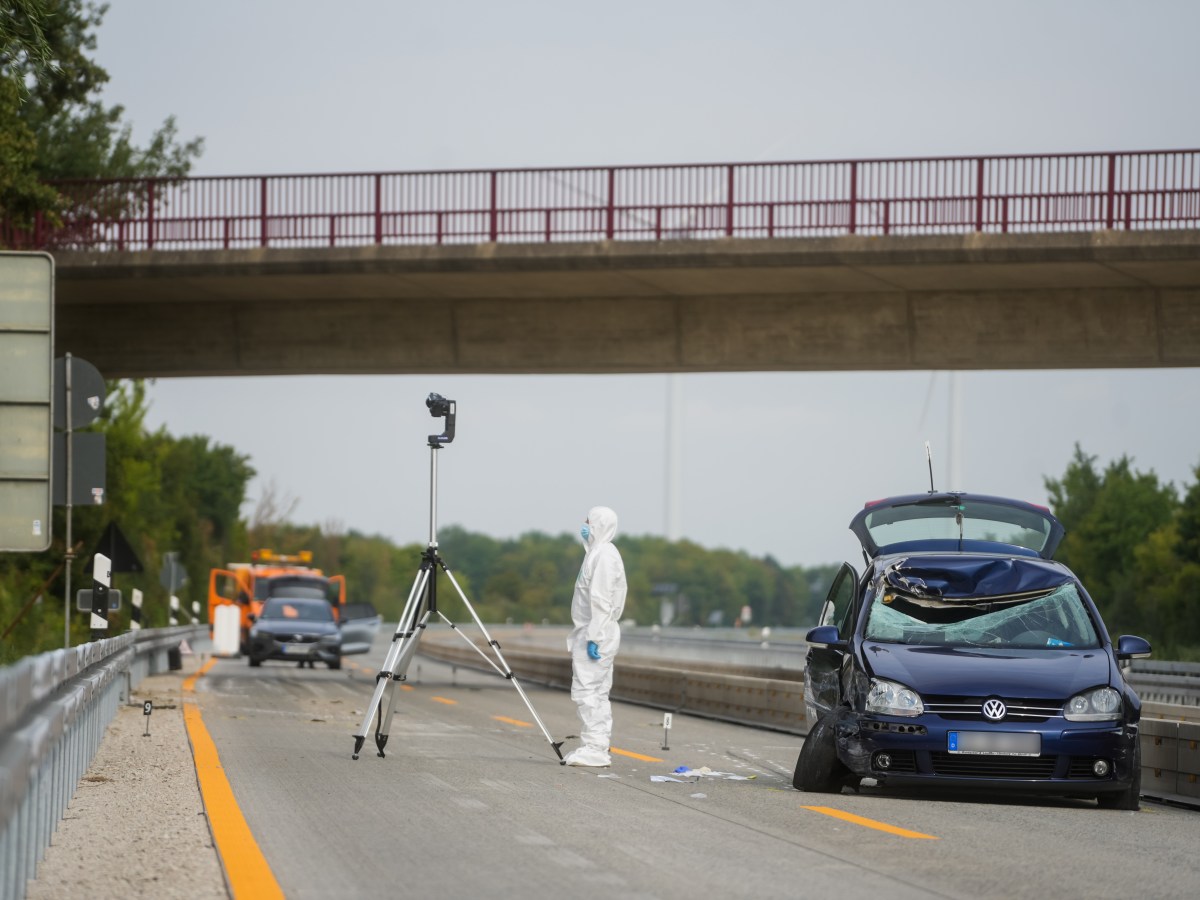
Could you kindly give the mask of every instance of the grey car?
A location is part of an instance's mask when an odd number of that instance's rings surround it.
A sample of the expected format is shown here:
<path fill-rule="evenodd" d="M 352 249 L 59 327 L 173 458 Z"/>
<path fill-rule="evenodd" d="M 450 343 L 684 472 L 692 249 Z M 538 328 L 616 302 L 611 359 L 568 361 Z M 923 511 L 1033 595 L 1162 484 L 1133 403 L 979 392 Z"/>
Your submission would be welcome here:
<path fill-rule="evenodd" d="M 341 669 L 342 637 L 330 603 L 324 600 L 304 597 L 274 597 L 267 601 L 250 631 L 249 648 L 249 666 L 258 668 L 264 660 L 280 660 L 293 661 L 311 666 L 318 661 L 326 663 L 330 669 Z"/>

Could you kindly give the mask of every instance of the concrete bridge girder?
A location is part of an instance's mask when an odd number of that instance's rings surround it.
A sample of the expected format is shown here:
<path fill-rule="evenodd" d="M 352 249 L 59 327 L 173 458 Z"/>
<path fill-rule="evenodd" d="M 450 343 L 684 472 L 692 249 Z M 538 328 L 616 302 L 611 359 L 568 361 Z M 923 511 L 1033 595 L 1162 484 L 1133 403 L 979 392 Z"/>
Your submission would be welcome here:
<path fill-rule="evenodd" d="M 1070 234 L 694 241 L 654 243 L 550 244 L 57 254 L 57 351 L 81 354 L 109 377 L 353 373 L 503 373 L 1147 367 L 1200 365 L 1200 231 Z"/>

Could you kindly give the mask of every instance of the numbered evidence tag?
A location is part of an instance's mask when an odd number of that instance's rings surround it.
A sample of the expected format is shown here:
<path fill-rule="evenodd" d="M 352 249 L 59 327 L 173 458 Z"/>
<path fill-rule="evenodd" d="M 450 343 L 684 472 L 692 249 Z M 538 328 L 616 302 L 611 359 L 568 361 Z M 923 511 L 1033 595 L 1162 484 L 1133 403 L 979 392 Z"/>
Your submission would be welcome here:
<path fill-rule="evenodd" d="M 669 750 L 669 733 L 672 722 L 672 714 L 669 712 L 664 713 L 663 723 L 664 733 L 662 744 L 662 750 Z"/>
<path fill-rule="evenodd" d="M 150 699 L 143 702 L 143 714 L 145 718 L 145 728 L 143 736 L 149 736 L 149 727 L 150 719 L 153 709 L 153 703 Z"/>

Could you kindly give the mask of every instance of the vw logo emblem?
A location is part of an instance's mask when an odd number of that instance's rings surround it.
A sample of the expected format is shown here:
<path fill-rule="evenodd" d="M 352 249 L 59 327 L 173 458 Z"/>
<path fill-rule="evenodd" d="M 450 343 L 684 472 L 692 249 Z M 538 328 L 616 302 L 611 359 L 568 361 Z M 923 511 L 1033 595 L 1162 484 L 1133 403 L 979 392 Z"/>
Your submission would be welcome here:
<path fill-rule="evenodd" d="M 985 718 L 992 721 L 998 721 L 1003 720 L 1007 712 L 1005 704 L 999 699 L 994 698 L 986 700 L 982 707 L 982 712 Z"/>
<path fill-rule="evenodd" d="M 299 634 L 294 634 L 294 641 L 298 643 L 303 641 L 303 635 Z M 1001 717 L 1003 714 L 1003 706 L 1001 703 Z M 986 706 L 985 708 L 985 714 L 986 712 Z"/>

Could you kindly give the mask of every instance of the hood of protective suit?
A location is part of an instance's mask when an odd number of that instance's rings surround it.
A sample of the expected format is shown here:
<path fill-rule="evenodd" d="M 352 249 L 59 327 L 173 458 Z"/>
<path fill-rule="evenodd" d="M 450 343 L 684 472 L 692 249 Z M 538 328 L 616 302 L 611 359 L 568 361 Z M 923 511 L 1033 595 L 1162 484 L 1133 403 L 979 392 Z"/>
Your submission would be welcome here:
<path fill-rule="evenodd" d="M 589 528 L 589 536 L 587 540 L 588 550 L 606 543 L 611 543 L 616 535 L 618 527 L 618 520 L 617 515 L 612 509 L 602 506 L 590 508 L 587 517 Z"/>

